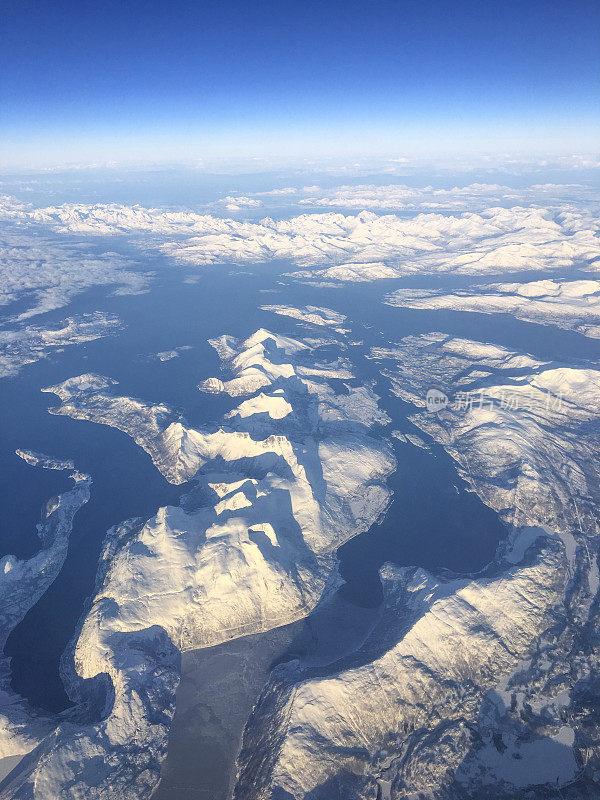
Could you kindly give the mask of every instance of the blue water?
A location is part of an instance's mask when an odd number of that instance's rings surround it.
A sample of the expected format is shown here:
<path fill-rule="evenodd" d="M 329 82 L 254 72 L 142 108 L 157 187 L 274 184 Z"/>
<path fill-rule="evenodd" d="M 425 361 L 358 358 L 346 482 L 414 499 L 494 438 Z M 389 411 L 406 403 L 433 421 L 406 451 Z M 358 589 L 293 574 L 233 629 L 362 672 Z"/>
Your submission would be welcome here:
<path fill-rule="evenodd" d="M 569 332 L 522 323 L 507 317 L 403 310 L 381 305 L 384 293 L 399 286 L 432 285 L 423 278 L 331 289 L 293 285 L 274 295 L 260 291 L 275 288 L 279 272 L 289 270 L 289 264 L 258 266 L 250 276 L 221 267 L 198 270 L 198 283 L 182 283 L 189 270 L 164 265 L 155 257 L 149 266 L 159 272 L 148 295 L 113 297 L 105 289 L 86 292 L 65 309 L 40 317 L 38 322 L 55 321 L 69 314 L 98 309 L 117 314 L 126 326 L 117 336 L 68 348 L 46 361 L 25 367 L 17 378 L 0 381 L 0 498 L 3 510 L 0 533 L 0 554 L 11 552 L 25 558 L 37 549 L 35 526 L 42 503 L 69 485 L 66 475 L 30 467 L 13 455 L 16 446 L 38 450 L 57 457 L 72 458 L 78 468 L 91 474 L 93 481 L 91 500 L 76 516 L 67 559 L 55 583 L 11 634 L 5 652 L 12 658 L 13 688 L 40 708 L 56 711 L 69 705 L 58 674 L 58 663 L 92 592 L 98 556 L 106 529 L 131 516 L 150 517 L 160 505 L 176 503 L 185 487 L 173 487 L 162 478 L 146 454 L 125 435 L 108 427 L 48 414 L 46 409 L 57 402 L 55 396 L 41 393 L 43 387 L 90 370 L 118 379 L 120 393 L 177 407 L 193 426 L 217 422 L 236 401 L 198 392 L 197 381 L 219 372 L 219 359 L 206 340 L 224 332 L 245 338 L 261 326 L 287 333 L 306 333 L 293 321 L 258 310 L 261 303 L 320 304 L 348 314 L 353 337 L 364 342 L 358 361 L 358 378 L 378 380 L 376 389 L 395 426 L 410 432 L 409 408 L 390 394 L 377 372 L 377 364 L 363 358 L 370 346 L 396 340 L 408 334 L 437 330 L 527 350 L 539 358 L 577 360 L 600 357 L 600 344 Z M 401 445 L 397 448 L 398 471 L 390 481 L 395 498 L 383 522 L 339 549 L 343 596 L 356 606 L 373 607 L 382 599 L 378 571 L 384 561 L 467 574 L 482 569 L 491 559 L 504 532 L 498 518 L 464 487 L 445 451 L 434 447 L 432 453 Z M 192 346 L 175 360 L 161 363 L 146 356 L 183 345 Z M 451 288 L 467 284 L 468 279 L 439 279 Z"/>

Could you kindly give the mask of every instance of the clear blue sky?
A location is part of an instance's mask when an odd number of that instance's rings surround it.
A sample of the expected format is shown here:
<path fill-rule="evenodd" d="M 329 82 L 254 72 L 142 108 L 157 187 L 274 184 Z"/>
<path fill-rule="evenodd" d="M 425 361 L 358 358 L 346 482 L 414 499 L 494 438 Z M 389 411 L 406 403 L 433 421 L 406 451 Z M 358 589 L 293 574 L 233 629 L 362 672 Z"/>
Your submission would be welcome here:
<path fill-rule="evenodd" d="M 3 0 L 0 66 L 2 163 L 42 163 L 133 158 L 165 160 L 207 156 L 343 154 L 505 150 L 574 152 L 593 149 L 598 131 L 600 4 L 595 0 L 417 0 L 334 0 L 184 1 Z"/>

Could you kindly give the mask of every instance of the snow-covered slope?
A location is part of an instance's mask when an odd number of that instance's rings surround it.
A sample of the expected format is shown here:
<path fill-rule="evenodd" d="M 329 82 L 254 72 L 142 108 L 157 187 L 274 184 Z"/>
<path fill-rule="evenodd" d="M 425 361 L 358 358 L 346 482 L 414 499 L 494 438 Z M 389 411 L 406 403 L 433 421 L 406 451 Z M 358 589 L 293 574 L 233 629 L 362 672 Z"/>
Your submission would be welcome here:
<path fill-rule="evenodd" d="M 536 269 L 552 270 L 598 259 L 600 255 L 596 221 L 587 211 L 572 207 L 566 214 L 562 209 L 515 206 L 508 208 L 492 204 L 478 213 L 456 210 L 452 214 L 420 213 L 410 218 L 394 214 L 376 214 L 365 209 L 356 214 L 328 213 L 298 214 L 287 219 L 264 218 L 254 222 L 184 211 L 113 204 L 68 204 L 37 209 L 6 197 L 0 204 L 0 215 L 7 219 L 48 226 L 57 231 L 91 235 L 143 235 L 143 246 L 152 245 L 178 263 L 201 265 L 235 263 L 258 263 L 283 258 L 310 269 L 310 275 L 338 281 L 368 281 L 422 272 L 428 273 L 449 272 L 472 275 Z"/>
<path fill-rule="evenodd" d="M 600 761 L 594 735 L 595 664 L 599 658 L 597 531 L 600 372 L 550 363 L 491 344 L 430 333 L 372 349 L 370 356 L 395 394 L 415 407 L 411 419 L 433 449 L 444 447 L 469 485 L 507 524 L 507 539 L 487 571 L 467 578 L 436 577 L 420 569 L 383 567 L 384 600 L 378 620 L 360 649 L 328 667 L 295 660 L 276 668 L 246 728 L 235 793 L 236 800 L 396 800 L 449 799 L 483 796 L 542 800 L 550 786 L 592 786 Z M 385 480 L 394 467 L 392 452 L 377 431 L 389 421 L 372 386 L 355 379 L 343 338 L 295 339 L 261 329 L 244 341 L 226 335 L 212 341 L 223 362 L 223 375 L 202 381 L 201 390 L 226 393 L 236 404 L 215 427 L 198 430 L 165 406 L 117 396 L 113 380 L 88 373 L 51 388 L 63 403 L 54 412 L 111 425 L 132 436 L 173 484 L 191 481 L 180 506 L 161 508 L 151 520 L 129 520 L 111 531 L 106 541 L 93 598 L 63 664 L 63 675 L 75 708 L 0 788 L 1 800 L 44 800 L 48 797 L 137 800 L 151 795 L 166 751 L 178 680 L 180 652 L 214 645 L 306 617 L 336 584 L 335 550 L 343 541 L 372 526 L 390 502 Z M 426 412 L 426 393 L 431 387 L 447 393 L 448 404 L 437 413 Z"/>
<path fill-rule="evenodd" d="M 85 667 L 69 650 L 65 653 L 61 669 L 66 688 L 75 706 L 57 719 L 39 745 L 0 786 L 1 800 L 40 800 L 64 798 L 99 800 L 131 799 L 149 797 L 157 780 L 161 761 L 166 752 L 169 728 L 175 705 L 175 692 L 179 677 L 180 655 L 162 628 L 153 626 L 131 634 L 112 633 L 104 638 L 103 671 L 87 681 Z M 139 530 L 142 520 L 131 520 L 109 531 L 100 561 L 97 578 L 97 589 L 101 586 L 112 559 L 122 544 Z M 103 613 L 110 617 L 118 609 L 104 606 Z"/>
<path fill-rule="evenodd" d="M 307 306 L 303 308 L 296 308 L 292 306 L 284 305 L 262 305 L 261 309 L 267 311 L 271 311 L 279 315 L 289 317 L 312 324 L 323 326 L 330 326 L 341 325 L 346 318 L 345 315 L 339 313 L 328 308 L 312 306 Z"/>
<path fill-rule="evenodd" d="M 385 601 L 379 622 L 352 665 L 324 677 L 296 672 L 293 664 L 283 667 L 263 697 L 246 737 L 236 798 L 310 798 L 314 800 L 423 797 L 452 783 L 451 776 L 477 744 L 476 719 L 486 693 L 531 654 L 537 636 L 551 623 L 551 610 L 564 583 L 564 562 L 556 546 L 499 578 L 441 583 L 421 570 L 383 568 Z"/>
<path fill-rule="evenodd" d="M 71 462 L 57 460 L 26 450 L 18 450 L 16 454 L 32 465 L 47 469 L 67 470 L 75 485 L 69 490 L 49 500 L 36 529 L 42 546 L 35 555 L 24 561 L 10 554 L 0 558 L 0 781 L 22 756 L 32 750 L 52 727 L 52 721 L 33 712 L 26 703 L 13 692 L 10 686 L 10 660 L 2 655 L 8 636 L 55 580 L 65 560 L 74 516 L 81 506 L 88 501 L 91 481 L 89 476 L 78 472 Z"/>
<path fill-rule="evenodd" d="M 343 796 L 344 800 L 456 799 L 465 797 L 548 798 L 558 785 L 565 797 L 595 796 L 600 755 L 595 736 L 599 720 L 593 708 L 598 654 L 598 459 L 600 444 L 596 422 L 600 409 L 600 372 L 551 366 L 496 346 L 432 334 L 404 339 L 394 347 L 373 351 L 398 395 L 415 406 L 414 423 L 450 452 L 466 482 L 507 522 L 508 538 L 487 572 L 467 580 L 441 580 L 420 570 L 383 568 L 385 597 L 381 619 L 362 649 L 342 663 L 317 672 L 295 661 L 277 669 L 246 729 L 236 797 L 245 800 L 285 798 L 320 800 Z M 431 383 L 450 394 L 448 406 L 435 414 L 423 411 Z"/>
<path fill-rule="evenodd" d="M 112 564 L 100 597 L 118 603 L 119 613 L 110 626 L 120 631 L 137 630 L 159 623 L 180 649 L 211 645 L 245 633 L 261 631 L 307 614 L 321 596 L 333 565 L 333 551 L 347 539 L 368 528 L 386 508 L 390 495 L 383 482 L 395 465 L 389 446 L 366 433 L 372 423 L 387 422 L 370 387 L 353 386 L 344 394 L 336 394 L 320 374 L 339 375 L 338 365 L 324 364 L 318 358 L 318 348 L 260 330 L 245 342 L 228 341 L 227 363 L 234 377 L 223 386 L 236 396 L 253 392 L 260 377 L 262 391 L 227 414 L 228 425 L 209 432 L 188 428 L 183 421 L 170 422 L 172 415 L 165 406 L 149 406 L 138 401 L 106 394 L 106 381 L 88 375 L 52 388 L 64 400 L 57 413 L 110 424 L 128 433 L 151 455 L 158 468 L 174 483 L 180 483 L 202 472 L 200 486 L 191 492 L 188 506 L 161 508 Z"/>
<path fill-rule="evenodd" d="M 467 290 L 447 294 L 442 290 L 398 290 L 388 296 L 386 300 L 389 305 L 430 310 L 442 309 L 485 313 L 489 314 L 508 313 L 522 320 L 574 330 L 592 338 L 600 338 L 600 282 L 595 280 L 556 281 L 548 279 L 527 283 L 491 284 L 471 287 Z"/>
<path fill-rule="evenodd" d="M 189 428 L 164 406 L 153 406 L 107 393 L 114 381 L 87 374 L 51 388 L 64 402 L 56 412 L 112 425 L 126 432 L 149 452 L 158 468 L 175 484 L 195 476 L 195 483 L 180 507 L 161 508 L 151 520 L 125 523 L 108 538 L 99 573 L 95 597 L 73 645 L 73 667 L 64 669 L 72 699 L 88 704 L 107 687 L 103 722 L 76 726 L 70 719 L 40 745 L 39 759 L 10 783 L 10 798 L 42 797 L 39 787 L 45 786 L 46 796 L 105 798 L 143 798 L 159 778 L 178 677 L 178 653 L 276 627 L 307 615 L 335 581 L 335 550 L 345 540 L 368 529 L 386 509 L 391 494 L 384 484 L 395 463 L 390 446 L 368 432 L 374 424 L 388 423 L 371 387 L 357 384 L 339 357 L 333 362 L 321 359 L 318 339 L 309 344 L 260 330 L 244 342 L 225 337 L 215 342 L 232 377 L 221 385 L 235 385 L 234 396 L 254 393 L 260 375 L 262 392 L 241 402 L 220 429 L 206 432 Z M 346 392 L 336 393 L 329 382 L 340 375 L 351 382 Z M 93 781 L 85 781 L 79 765 L 96 763 Z"/>
<path fill-rule="evenodd" d="M 421 412 L 412 417 L 415 424 L 443 445 L 457 463 L 461 475 L 472 485 L 484 502 L 502 515 L 512 525 L 530 524 L 547 525 L 559 530 L 586 525 L 586 530 L 596 531 L 593 520 L 600 488 L 596 463 L 600 437 L 595 423 L 600 412 L 600 371 L 589 368 L 571 368 L 561 365 L 543 364 L 527 355 L 437 334 L 421 337 L 408 337 L 394 349 L 373 351 L 373 356 L 381 360 L 394 392 L 420 410 L 425 408 L 427 390 L 432 386 L 440 388 L 449 396 L 448 406 L 438 413 Z"/>

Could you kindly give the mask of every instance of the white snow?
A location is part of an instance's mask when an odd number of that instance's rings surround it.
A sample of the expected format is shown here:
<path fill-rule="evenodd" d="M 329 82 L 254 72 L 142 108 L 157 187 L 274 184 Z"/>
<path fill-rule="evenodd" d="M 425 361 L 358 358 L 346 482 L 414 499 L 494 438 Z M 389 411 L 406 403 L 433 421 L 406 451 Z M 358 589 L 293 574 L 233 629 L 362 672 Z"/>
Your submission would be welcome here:
<path fill-rule="evenodd" d="M 64 403 L 52 412 L 108 424 L 127 433 L 150 454 L 157 467 L 175 484 L 189 479 L 216 460 L 222 465 L 231 462 L 231 479 L 208 482 L 218 495 L 217 504 L 188 513 L 179 508 L 161 509 L 112 567 L 102 598 L 113 596 L 121 611 L 111 623 L 121 631 L 136 630 L 159 623 L 178 647 L 207 646 L 246 632 L 257 632 L 307 613 L 322 593 L 335 549 L 344 540 L 369 527 L 387 505 L 390 493 L 381 483 L 393 467 L 393 457 L 387 445 L 366 434 L 370 425 L 387 420 L 371 387 L 349 386 L 346 394 L 336 394 L 328 384 L 330 370 L 317 370 L 319 347 L 261 330 L 242 343 L 228 337 L 221 351 L 235 377 L 224 385 L 236 384 L 235 394 L 253 392 L 255 375 L 261 375 L 263 391 L 243 401 L 225 417 L 238 429 L 224 427 L 206 432 L 189 428 L 164 405 L 148 405 L 130 398 L 115 397 L 104 392 L 111 381 L 88 374 L 48 389 L 59 395 Z M 267 537 L 278 544 L 277 556 L 264 550 L 249 531 L 273 531 Z M 248 462 L 249 480 L 239 477 L 237 463 Z M 253 476 L 253 463 L 266 466 Z M 311 379 L 300 376 L 304 366 Z"/>
<path fill-rule="evenodd" d="M 57 327 L 47 328 L 40 326 L 27 326 L 0 331 L 0 378 L 14 376 L 26 365 L 48 357 L 57 350 L 66 346 L 92 341 L 105 336 L 113 334 L 121 328 L 120 320 L 115 315 L 99 312 L 95 312 L 68 318 Z"/>
<path fill-rule="evenodd" d="M 10 688 L 10 661 L 3 653 L 8 636 L 54 581 L 60 571 L 66 557 L 74 514 L 89 500 L 91 482 L 90 477 L 74 469 L 72 462 L 53 458 L 26 450 L 17 450 L 17 455 L 30 464 L 41 468 L 68 471 L 75 484 L 73 488 L 48 501 L 44 518 L 36 527 L 41 546 L 39 551 L 29 559 L 20 559 L 10 554 L 0 557 L 0 735 L 0 768 L 5 758 L 5 765 L 16 766 L 22 756 L 31 751 L 51 731 L 55 724 L 51 718 L 35 712 Z"/>
<path fill-rule="evenodd" d="M 40 209 L 19 205 L 9 198 L 0 206 L 0 215 L 7 219 L 49 226 L 57 231 L 94 235 L 132 234 L 145 236 L 147 241 L 177 262 L 197 265 L 270 261 L 276 259 L 289 259 L 310 270 L 313 277 L 338 280 L 370 280 L 414 273 L 452 272 L 466 274 L 561 268 L 600 258 L 600 244 L 596 235 L 597 225 L 586 211 L 572 207 L 568 213 L 555 213 L 552 209 L 492 206 L 476 213 L 468 211 L 451 214 L 422 213 L 410 218 L 393 215 L 380 215 L 364 210 L 353 216 L 338 213 L 303 214 L 287 219 L 275 220 L 267 217 L 256 223 L 186 212 L 136 206 L 67 204 Z"/>
<path fill-rule="evenodd" d="M 338 398 L 325 377 L 312 375 L 319 364 L 319 343 L 310 344 L 260 330 L 244 342 L 224 336 L 215 344 L 225 359 L 224 367 L 240 378 L 245 393 L 252 392 L 245 377 L 259 366 L 267 384 L 262 394 L 244 400 L 228 418 L 231 427 L 205 432 L 189 428 L 166 407 L 108 394 L 116 382 L 88 373 L 51 388 L 64 402 L 55 412 L 112 425 L 128 433 L 151 454 L 157 466 L 175 483 L 193 476 L 213 497 L 202 491 L 199 507 L 164 507 L 146 522 L 132 520 L 109 534 L 99 572 L 96 595 L 75 644 L 73 687 L 81 680 L 108 675 L 114 687 L 114 703 L 100 723 L 64 726 L 42 742 L 39 761 L 10 787 L 16 799 L 43 780 L 48 796 L 57 796 L 64 790 L 99 800 L 112 792 L 130 800 L 149 793 L 158 780 L 160 760 L 165 751 L 177 677 L 176 652 L 214 645 L 246 634 L 269 630 L 307 615 L 326 592 L 335 586 L 335 549 L 348 538 L 368 529 L 385 510 L 391 495 L 384 482 L 395 466 L 391 448 L 367 430 L 383 416 L 371 387 L 353 386 Z M 98 759 L 92 784 L 83 777 L 78 764 L 91 762 Z M 334 421 L 319 414 L 323 397 L 338 412 Z M 311 374 L 309 379 L 298 374 L 302 366 Z"/>
<path fill-rule="evenodd" d="M 387 296 L 386 301 L 389 305 L 430 310 L 444 309 L 467 312 L 476 312 L 489 314 L 506 313 L 524 321 L 574 330 L 592 338 L 600 338 L 600 282 L 595 280 L 557 281 L 547 279 L 523 284 L 514 283 L 479 285 L 463 291 L 447 294 L 440 290 L 419 291 L 415 290 L 399 290 Z"/>
<path fill-rule="evenodd" d="M 260 414 L 265 414 L 272 419 L 281 419 L 293 413 L 293 409 L 291 405 L 283 396 L 273 394 L 269 396 L 261 392 L 256 396 L 244 401 L 225 416 L 229 418 L 237 416 L 244 417 L 251 417 Z"/>
<path fill-rule="evenodd" d="M 305 322 L 321 326 L 332 326 L 339 325 L 344 322 L 346 316 L 328 308 L 314 306 L 308 305 L 303 308 L 296 308 L 291 306 L 281 305 L 264 305 L 259 308 L 266 311 L 271 311 L 279 315 L 293 318 Z"/>
<path fill-rule="evenodd" d="M 467 729 L 462 730 L 463 719 L 477 708 L 487 690 L 529 653 L 537 637 L 552 620 L 551 609 L 560 596 L 561 561 L 550 552 L 540 555 L 533 564 L 514 568 L 501 578 L 439 583 L 424 571 L 383 567 L 386 612 L 370 637 L 374 644 L 380 636 L 389 641 L 392 619 L 401 610 L 406 624 L 400 627 L 395 645 L 362 666 L 342 670 L 328 677 L 304 679 L 281 691 L 281 698 L 273 704 L 274 714 L 265 720 L 270 729 L 262 731 L 267 748 L 278 742 L 272 756 L 258 772 L 259 788 L 266 795 L 286 792 L 300 799 L 346 769 L 355 776 L 355 786 L 368 786 L 371 779 L 391 781 L 397 768 L 389 751 L 407 759 L 400 786 L 403 795 L 440 791 L 449 770 L 462 769 L 474 743 Z M 538 766 L 538 779 L 555 781 L 554 765 L 564 780 L 573 773 L 543 760 Z M 420 742 L 425 732 L 431 745 L 410 747 Z M 260 763 L 262 754 L 259 746 L 256 758 Z M 243 771 L 239 788 L 245 787 Z M 254 754 L 248 755 L 251 766 Z"/>
<path fill-rule="evenodd" d="M 472 342 L 434 333 L 402 339 L 397 345 L 372 351 L 398 395 L 416 406 L 412 421 L 446 448 L 464 478 L 484 502 L 500 514 L 510 529 L 507 543 L 501 547 L 490 576 L 484 573 L 469 580 L 441 581 L 419 569 L 384 567 L 385 602 L 380 621 L 357 659 L 359 665 L 314 678 L 292 665 L 268 687 L 264 710 L 259 708 L 242 762 L 238 790 L 253 797 L 280 793 L 299 799 L 330 785 L 333 792 L 370 796 L 375 785 L 407 797 L 440 797 L 457 788 L 467 796 L 479 796 L 488 786 L 501 787 L 508 797 L 531 785 L 560 787 L 575 778 L 578 768 L 573 748 L 576 740 L 575 714 L 572 683 L 593 673 L 595 656 L 572 640 L 572 625 L 588 621 L 598 584 L 597 561 L 589 556 L 597 548 L 595 504 L 600 443 L 596 422 L 600 411 L 600 372 L 591 368 L 553 366 L 487 343 Z M 423 413 L 425 392 L 433 383 L 451 391 L 466 376 L 487 402 L 463 407 L 452 403 L 436 414 Z M 521 400 L 516 404 L 503 404 L 507 387 Z M 529 719 L 526 708 L 541 716 Z"/>

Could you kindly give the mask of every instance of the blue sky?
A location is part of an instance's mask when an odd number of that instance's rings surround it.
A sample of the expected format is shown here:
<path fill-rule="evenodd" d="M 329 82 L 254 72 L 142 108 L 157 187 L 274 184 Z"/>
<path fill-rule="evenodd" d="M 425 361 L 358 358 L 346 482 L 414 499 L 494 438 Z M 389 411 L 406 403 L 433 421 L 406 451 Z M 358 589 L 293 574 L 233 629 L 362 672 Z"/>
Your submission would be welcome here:
<path fill-rule="evenodd" d="M 381 154 L 397 155 L 484 152 L 573 152 L 597 150 L 600 11 L 596 1 L 447 1 L 349 0 L 174 2 L 123 0 L 119 2 L 4 0 L 1 71 L 3 163 L 33 166 L 108 160 L 177 160 L 226 157 L 268 157 Z"/>

